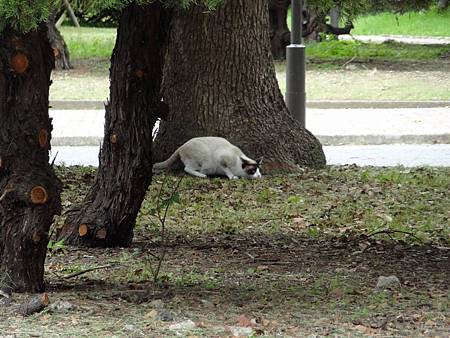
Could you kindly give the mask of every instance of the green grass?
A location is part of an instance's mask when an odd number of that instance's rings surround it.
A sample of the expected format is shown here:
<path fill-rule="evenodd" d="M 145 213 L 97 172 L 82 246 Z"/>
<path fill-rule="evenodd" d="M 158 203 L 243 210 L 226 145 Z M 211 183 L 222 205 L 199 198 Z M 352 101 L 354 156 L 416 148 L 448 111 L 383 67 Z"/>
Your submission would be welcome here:
<path fill-rule="evenodd" d="M 355 35 L 396 35 L 419 36 L 450 36 L 450 8 L 445 11 L 439 11 L 436 9 L 431 9 L 427 11 L 415 12 L 407 12 L 401 15 L 387 12 L 374 15 L 363 16 L 354 21 L 355 28 L 350 32 Z M 288 27 L 291 28 L 291 13 L 289 9 L 287 19 Z"/>
<path fill-rule="evenodd" d="M 424 46 L 395 43 L 373 44 L 351 41 L 326 41 L 328 42 L 312 43 L 307 44 L 307 54 L 309 58 L 328 59 L 332 60 L 341 59 L 348 59 L 354 57 L 360 60 L 382 59 L 385 60 L 428 60 L 437 58 L 450 53 L 450 46 Z M 77 28 L 63 26 L 61 30 L 73 59 L 100 58 L 110 58 L 113 49 L 116 35 L 116 30 L 112 28 L 93 28 L 87 27 Z"/>
<path fill-rule="evenodd" d="M 320 171 L 308 171 L 301 175 L 267 177 L 263 180 L 255 181 L 229 181 L 221 179 L 203 180 L 186 177 L 181 184 L 180 193 L 180 203 L 172 206 L 168 218 L 178 220 L 170 226 L 175 233 L 179 231 L 178 225 L 183 224 L 183 231 L 191 231 L 195 233 L 227 234 L 231 235 L 258 232 L 269 234 L 285 233 L 300 234 L 313 238 L 327 236 L 335 237 L 368 235 L 381 230 L 387 230 L 393 238 L 400 239 L 412 244 L 422 243 L 449 244 L 450 229 L 447 223 L 449 198 L 445 196 L 450 188 L 449 170 L 432 168 L 414 169 L 392 168 L 388 169 L 366 168 L 348 168 L 330 167 Z M 137 221 L 138 225 L 157 227 L 158 222 L 154 219 L 155 201 L 159 190 L 154 187 L 145 201 Z M 169 186 L 173 186 L 176 178 L 171 177 Z"/>
<path fill-rule="evenodd" d="M 240 235 L 256 233 L 265 234 L 289 234 L 315 238 L 369 235 L 382 229 L 392 231 L 391 237 L 413 244 L 450 244 L 450 228 L 448 224 L 448 213 L 450 181 L 450 168 L 418 168 L 410 169 L 401 167 L 387 168 L 330 166 L 322 170 L 306 170 L 301 174 L 278 176 L 267 176 L 261 180 L 252 180 L 199 179 L 188 176 L 183 179 L 178 192 L 180 201 L 170 206 L 166 226 L 174 233 L 188 233 L 194 238 L 200 234 L 221 235 Z M 157 203 L 161 184 L 165 183 L 162 197 L 166 198 L 180 177 L 158 175 L 154 179 L 136 221 L 137 231 L 158 231 L 159 222 L 156 217 Z M 66 184 L 62 199 L 70 205 L 79 202 L 88 186 L 77 182 L 89 182 L 94 176 L 94 170 L 86 167 L 60 167 L 56 168 L 58 175 L 64 177 Z M 378 239 L 389 239 L 387 235 L 379 234 Z"/>
<path fill-rule="evenodd" d="M 116 35 L 116 28 L 101 28 L 83 27 L 79 28 L 64 26 L 61 28 L 61 32 L 68 46 L 71 58 L 76 59 L 82 59 L 98 57 L 104 58 L 108 58 L 111 56 L 115 41 Z"/>
<path fill-rule="evenodd" d="M 334 60 L 355 58 L 362 61 L 373 60 L 427 60 L 436 59 L 450 53 L 450 45 L 438 46 L 426 46 L 388 42 L 381 44 L 377 44 L 365 43 L 357 41 L 340 41 L 333 40 L 329 41 L 309 43 L 306 50 L 307 56 L 311 58 L 330 60 Z"/>
<path fill-rule="evenodd" d="M 450 36 L 450 9 L 440 12 L 435 9 L 423 12 L 408 12 L 402 15 L 398 15 L 391 13 L 383 13 L 362 17 L 356 20 L 354 24 L 355 28 L 352 30 L 352 34 L 359 35 L 397 35 L 420 36 Z"/>

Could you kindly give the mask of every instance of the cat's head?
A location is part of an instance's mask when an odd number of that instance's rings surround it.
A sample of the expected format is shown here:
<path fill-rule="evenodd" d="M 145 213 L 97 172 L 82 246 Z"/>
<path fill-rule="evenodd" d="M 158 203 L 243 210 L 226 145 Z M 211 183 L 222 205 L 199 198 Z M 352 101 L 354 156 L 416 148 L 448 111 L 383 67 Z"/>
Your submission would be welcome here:
<path fill-rule="evenodd" d="M 260 166 L 262 162 L 262 157 L 259 159 L 255 161 L 248 158 L 242 158 L 241 156 L 242 164 L 242 169 L 244 173 L 243 177 L 245 177 L 251 179 L 255 179 L 262 178 L 262 175 L 260 170 Z"/>

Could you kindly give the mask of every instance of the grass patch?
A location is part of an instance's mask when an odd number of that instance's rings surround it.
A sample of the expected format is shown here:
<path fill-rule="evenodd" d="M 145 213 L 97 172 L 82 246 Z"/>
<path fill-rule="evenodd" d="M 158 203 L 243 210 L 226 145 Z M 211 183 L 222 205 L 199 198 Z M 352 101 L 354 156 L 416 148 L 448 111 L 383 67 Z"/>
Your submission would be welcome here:
<path fill-rule="evenodd" d="M 378 60 L 391 60 L 395 61 L 408 60 L 430 60 L 439 58 L 450 53 L 450 45 L 436 46 L 426 46 L 389 42 L 378 44 L 365 43 L 358 41 L 341 41 L 331 40 L 331 41 L 308 43 L 306 49 L 307 57 L 314 59 L 327 60 L 331 61 L 336 60 L 349 59 L 354 58 L 359 61 Z"/>
<path fill-rule="evenodd" d="M 352 30 L 352 34 L 359 35 L 396 35 L 419 36 L 450 36 L 450 8 L 443 12 L 436 9 L 430 9 L 432 10 L 417 12 L 408 12 L 402 15 L 398 15 L 391 13 L 382 13 L 375 15 L 366 16 L 358 18 L 354 23 L 355 28 Z"/>
<path fill-rule="evenodd" d="M 373 44 L 354 41 L 327 41 L 325 42 L 318 42 L 308 43 L 307 48 L 307 57 L 312 58 L 331 60 L 348 59 L 354 57 L 360 60 L 371 60 L 375 59 L 392 60 L 426 60 L 435 59 L 450 53 L 450 46 L 426 46 L 395 43 L 391 42 L 382 44 Z M 61 30 L 70 52 L 73 59 L 101 58 L 110 58 L 114 46 L 116 35 L 116 29 L 112 28 L 97 28 L 85 27 L 79 28 L 63 26 Z"/>
<path fill-rule="evenodd" d="M 368 236 L 383 229 L 387 232 L 375 236 L 380 239 L 393 239 L 412 244 L 450 244 L 450 228 L 448 224 L 448 213 L 450 182 L 450 168 L 423 168 L 407 169 L 403 168 L 349 167 L 330 166 L 323 170 L 307 170 L 301 174 L 281 176 L 268 176 L 261 180 L 239 180 L 211 179 L 201 180 L 187 176 L 180 184 L 180 202 L 170 206 L 167 225 L 175 233 L 188 233 L 194 237 L 201 234 L 220 235 L 238 235 L 256 233 L 268 235 L 289 234 L 313 238 L 324 237 L 349 237 Z M 65 205 L 71 205 L 80 201 L 94 175 L 95 169 L 87 167 L 57 167 L 57 173 L 65 180 L 65 189 L 62 197 Z M 159 223 L 156 217 L 156 200 L 163 177 L 156 176 L 142 205 L 136 224 L 137 231 L 158 232 Z M 179 178 L 169 176 L 165 179 L 168 193 Z"/>
<path fill-rule="evenodd" d="M 181 204 L 174 205 L 169 215 L 172 222 L 172 230 L 176 232 L 189 230 L 195 234 L 208 232 L 212 234 L 232 235 L 256 232 L 271 235 L 279 233 L 299 234 L 314 238 L 326 236 L 336 237 L 347 236 L 369 236 L 373 233 L 383 230 L 377 237 L 400 240 L 411 244 L 438 243 L 446 245 L 450 243 L 450 230 L 447 223 L 449 199 L 447 193 L 450 188 L 450 169 L 402 169 L 350 168 L 330 167 L 322 171 L 306 171 L 303 175 L 280 176 L 268 177 L 260 181 L 226 181 L 221 179 L 199 180 L 188 177 L 181 183 Z M 157 229 L 153 213 L 156 189 L 151 189 L 138 218 L 137 224 Z M 183 224 L 183 230 L 178 228 L 178 224 Z"/>
<path fill-rule="evenodd" d="M 67 26 L 61 26 L 61 32 L 69 49 L 70 54 L 72 59 L 101 58 L 108 58 L 111 56 L 116 37 L 116 28 L 101 28 L 83 27 L 79 28 Z"/>

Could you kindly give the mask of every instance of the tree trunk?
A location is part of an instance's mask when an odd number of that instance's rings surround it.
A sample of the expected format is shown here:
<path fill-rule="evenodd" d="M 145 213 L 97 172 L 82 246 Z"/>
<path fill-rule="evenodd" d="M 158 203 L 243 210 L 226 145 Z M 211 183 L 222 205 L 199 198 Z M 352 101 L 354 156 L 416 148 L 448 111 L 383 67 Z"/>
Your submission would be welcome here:
<path fill-rule="evenodd" d="M 441 10 L 445 10 L 448 6 L 448 0 L 438 0 L 438 8 Z"/>
<path fill-rule="evenodd" d="M 270 32 L 271 49 L 272 55 L 275 60 L 284 60 L 286 57 L 286 48 L 290 43 L 290 32 L 287 25 L 287 14 L 288 8 L 290 4 L 290 0 L 269 0 L 269 10 Z"/>
<path fill-rule="evenodd" d="M 82 204 L 70 210 L 64 226 L 59 233 L 59 238 L 66 238 L 67 243 L 89 246 L 128 246 L 132 240 L 134 223 L 152 176 L 152 129 L 158 116 L 161 105 L 160 87 L 162 70 L 161 46 L 163 38 L 160 32 L 163 19 L 161 6 L 155 3 L 148 6 L 129 5 L 122 13 L 119 25 L 116 43 L 112 56 L 110 93 L 111 101 L 106 108 L 105 134 L 100 156 L 100 164 L 95 181 Z"/>
<path fill-rule="evenodd" d="M 307 10 L 304 17 L 305 24 L 303 26 L 303 36 L 306 40 L 315 41 L 320 40 L 320 33 L 326 31 L 326 16 L 324 12 L 320 8 L 313 6 L 308 6 Z"/>
<path fill-rule="evenodd" d="M 61 184 L 49 163 L 49 155 L 52 126 L 48 112 L 50 77 L 54 62 L 53 54 L 46 35 L 46 27 L 43 23 L 38 29 L 26 34 L 17 33 L 7 28 L 0 35 L 0 251 L 0 283 L 3 291 L 38 292 L 44 289 L 43 276 L 49 229 L 53 221 L 54 215 L 60 212 L 60 200 Z"/>
<path fill-rule="evenodd" d="M 56 26 L 56 19 L 58 11 L 54 10 L 51 14 L 48 19 L 47 24 L 48 32 L 47 34 L 54 54 L 55 60 L 55 68 L 60 70 L 62 69 L 67 70 L 73 68 L 70 62 L 70 56 L 69 51 L 65 42 L 61 34 Z"/>
<path fill-rule="evenodd" d="M 289 115 L 276 81 L 274 65 L 270 50 L 267 0 L 246 1 L 242 0 L 229 0 L 216 11 L 211 13 L 196 7 L 186 12 L 180 10 L 173 15 L 170 36 L 164 71 L 163 94 L 170 108 L 167 120 L 162 122 L 155 143 L 155 156 L 158 161 L 165 159 L 179 146 L 190 138 L 209 135 L 225 137 L 238 146 L 249 156 L 254 158 L 264 156 L 263 172 L 288 172 L 297 170 L 298 166 L 322 167 L 325 163 L 324 153 L 318 140 Z"/>

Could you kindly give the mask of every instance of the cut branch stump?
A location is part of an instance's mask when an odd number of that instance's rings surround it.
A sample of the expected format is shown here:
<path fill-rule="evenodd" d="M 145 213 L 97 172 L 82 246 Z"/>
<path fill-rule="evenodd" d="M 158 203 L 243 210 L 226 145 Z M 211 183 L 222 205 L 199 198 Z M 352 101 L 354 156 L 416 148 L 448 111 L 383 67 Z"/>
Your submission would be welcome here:
<path fill-rule="evenodd" d="M 43 293 L 33 297 L 29 299 L 21 305 L 18 311 L 20 314 L 24 316 L 28 316 L 41 311 L 49 305 L 49 298 L 47 293 Z"/>

